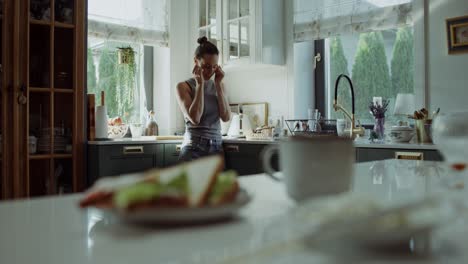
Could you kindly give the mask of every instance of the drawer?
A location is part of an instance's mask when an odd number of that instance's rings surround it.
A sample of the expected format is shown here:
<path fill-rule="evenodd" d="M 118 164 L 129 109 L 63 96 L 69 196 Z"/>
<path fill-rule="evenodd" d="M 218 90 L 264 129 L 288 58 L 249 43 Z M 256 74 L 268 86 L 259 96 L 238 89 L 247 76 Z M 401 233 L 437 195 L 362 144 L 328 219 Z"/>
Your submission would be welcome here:
<path fill-rule="evenodd" d="M 441 155 L 438 151 L 434 150 L 418 150 L 396 149 L 388 149 L 366 148 L 358 148 L 357 151 L 357 161 L 360 162 L 379 161 L 377 160 L 393 159 L 397 158 L 398 155 L 400 159 L 417 159 L 429 161 L 444 161 Z"/>
<path fill-rule="evenodd" d="M 109 176 L 115 176 L 128 173 L 141 172 L 159 166 L 156 160 L 159 155 L 157 154 L 159 146 L 153 144 L 151 145 L 116 145 L 94 146 L 89 147 L 88 152 L 88 185 L 89 185 L 99 178 Z"/>

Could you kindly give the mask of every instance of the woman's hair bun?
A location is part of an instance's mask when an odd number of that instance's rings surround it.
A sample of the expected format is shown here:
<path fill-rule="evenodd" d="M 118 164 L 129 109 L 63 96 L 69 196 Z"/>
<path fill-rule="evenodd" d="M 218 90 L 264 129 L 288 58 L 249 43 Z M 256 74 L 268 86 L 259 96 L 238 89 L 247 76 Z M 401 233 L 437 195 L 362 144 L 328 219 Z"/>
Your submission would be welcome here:
<path fill-rule="evenodd" d="M 206 36 L 205 36 L 198 38 L 197 43 L 201 45 L 207 42 L 208 42 L 208 40 Z"/>
<path fill-rule="evenodd" d="M 215 44 L 214 44 L 207 39 L 208 38 L 204 36 L 199 38 L 198 37 L 197 43 L 198 41 L 199 45 L 196 49 L 195 52 L 195 56 L 197 59 L 201 59 L 204 55 L 219 55 L 219 51 Z"/>

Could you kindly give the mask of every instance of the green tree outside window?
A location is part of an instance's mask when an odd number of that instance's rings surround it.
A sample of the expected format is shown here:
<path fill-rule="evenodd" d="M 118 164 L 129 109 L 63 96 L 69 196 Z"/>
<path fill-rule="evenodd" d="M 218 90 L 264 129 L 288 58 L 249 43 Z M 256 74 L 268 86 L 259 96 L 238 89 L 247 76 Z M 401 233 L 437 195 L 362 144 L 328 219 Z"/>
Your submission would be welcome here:
<path fill-rule="evenodd" d="M 349 75 L 348 66 L 348 62 L 345 56 L 343 46 L 340 37 L 335 37 L 330 40 L 330 77 L 333 99 L 334 97 L 334 89 L 336 80 L 340 74 L 344 74 Z M 341 82 L 338 91 L 337 101 L 346 109 L 351 110 L 351 94 L 348 82 Z M 341 112 L 335 112 L 332 108 L 331 118 L 335 119 L 338 118 L 344 118 Z"/>
<path fill-rule="evenodd" d="M 354 65 L 352 71 L 352 77 L 355 85 L 356 111 L 359 119 L 372 119 L 372 115 L 369 113 L 368 104 L 374 96 L 380 96 L 384 98 L 391 98 L 393 94 L 390 78 L 389 68 L 387 64 L 387 58 L 385 52 L 383 36 L 380 32 L 362 33 L 360 37 Z"/>
<path fill-rule="evenodd" d="M 414 40 L 412 30 L 407 27 L 405 28 L 401 28 L 397 31 L 396 40 L 394 45 L 391 66 L 392 92 L 395 97 L 398 93 L 414 93 Z"/>

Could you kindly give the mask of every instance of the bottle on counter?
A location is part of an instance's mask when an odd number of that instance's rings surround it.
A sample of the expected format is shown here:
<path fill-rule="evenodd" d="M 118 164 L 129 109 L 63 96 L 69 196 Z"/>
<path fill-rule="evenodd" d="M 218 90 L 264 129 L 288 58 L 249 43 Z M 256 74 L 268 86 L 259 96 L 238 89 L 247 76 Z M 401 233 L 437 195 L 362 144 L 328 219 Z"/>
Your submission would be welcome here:
<path fill-rule="evenodd" d="M 158 125 L 155 119 L 155 112 L 151 110 L 149 114 L 149 116 L 146 127 L 145 131 L 145 135 L 148 136 L 158 136 Z"/>

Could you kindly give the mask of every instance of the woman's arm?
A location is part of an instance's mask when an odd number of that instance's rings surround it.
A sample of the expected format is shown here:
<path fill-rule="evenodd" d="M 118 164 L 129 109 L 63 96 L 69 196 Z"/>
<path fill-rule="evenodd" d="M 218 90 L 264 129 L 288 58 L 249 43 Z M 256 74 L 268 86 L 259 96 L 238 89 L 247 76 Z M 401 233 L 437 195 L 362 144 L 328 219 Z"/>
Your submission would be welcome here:
<path fill-rule="evenodd" d="M 192 98 L 190 93 L 191 89 L 187 83 L 182 82 L 177 85 L 177 97 L 179 105 L 185 117 L 187 117 L 190 122 L 195 125 L 199 124 L 204 108 L 204 89 L 203 70 L 195 65 L 194 72 L 194 76 L 196 80 L 197 85 L 194 98 Z"/>
<path fill-rule="evenodd" d="M 219 112 L 220 117 L 223 122 L 228 122 L 231 118 L 231 113 L 229 104 L 226 93 L 225 92 L 225 87 L 223 81 L 222 81 L 224 77 L 224 73 L 221 68 L 221 67 L 218 66 L 215 73 L 215 85 L 217 93 Z"/>

